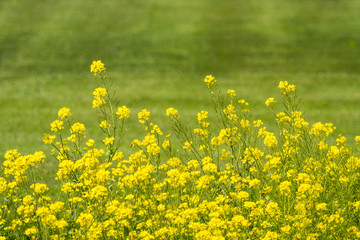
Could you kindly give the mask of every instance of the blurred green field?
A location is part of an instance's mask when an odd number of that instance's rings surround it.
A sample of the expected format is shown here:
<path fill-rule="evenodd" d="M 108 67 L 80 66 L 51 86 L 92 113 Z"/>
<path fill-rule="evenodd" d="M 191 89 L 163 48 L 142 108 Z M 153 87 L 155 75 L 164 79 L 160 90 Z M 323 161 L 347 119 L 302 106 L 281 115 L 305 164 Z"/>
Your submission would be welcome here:
<path fill-rule="evenodd" d="M 0 104 L 0 155 L 4 154 L 6 150 L 16 148 L 25 154 L 39 150 L 50 151 L 42 142 L 43 134 L 49 131 L 49 125 L 56 117 L 57 111 L 64 106 L 71 108 L 74 120 L 84 122 L 91 138 L 98 133 L 96 114 L 91 107 L 92 93 L 97 84 L 89 71 L 90 61 L 101 59 L 106 65 L 122 103 L 131 108 L 132 114 L 127 130 L 127 139 L 139 138 L 141 126 L 137 123 L 136 113 L 145 107 L 151 111 L 154 119 L 161 126 L 166 126 L 165 108 L 176 107 L 188 124 L 194 124 L 196 113 L 201 110 L 212 110 L 211 102 L 202 79 L 208 74 L 215 75 L 222 89 L 233 88 L 252 105 L 254 117 L 259 117 L 272 124 L 271 115 L 264 106 L 264 101 L 269 97 L 280 97 L 277 85 L 279 81 L 286 80 L 296 85 L 298 94 L 302 98 L 303 110 L 307 119 L 311 124 L 318 121 L 334 123 L 338 127 L 337 133 L 341 133 L 350 139 L 360 134 L 360 93 L 359 89 L 360 57 L 360 1 L 354 0 L 277 0 L 239 1 L 231 0 L 221 1 L 209 0 L 179 1 L 150 0 L 146 1 L 112 0 L 103 1 L 87 0 L 46 0 L 8 0 L 0 2 L 0 81 L 1 85 Z"/>

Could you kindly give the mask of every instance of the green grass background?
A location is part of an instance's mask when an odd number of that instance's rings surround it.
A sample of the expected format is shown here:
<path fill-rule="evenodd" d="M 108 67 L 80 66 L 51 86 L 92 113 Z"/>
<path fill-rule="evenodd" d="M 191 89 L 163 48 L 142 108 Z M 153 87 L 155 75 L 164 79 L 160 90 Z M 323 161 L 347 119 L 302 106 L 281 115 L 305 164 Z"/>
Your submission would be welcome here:
<path fill-rule="evenodd" d="M 360 58 L 360 0 L 258 0 L 254 1 L 218 0 L 169 1 L 163 0 L 75 0 L 7 0 L 0 3 L 0 155 L 4 154 L 6 150 L 16 148 L 25 154 L 40 150 L 46 151 L 50 160 L 49 148 L 42 143 L 43 134 L 49 131 L 49 125 L 56 117 L 57 111 L 64 106 L 71 108 L 74 120 L 84 122 L 89 132 L 88 136 L 93 137 L 98 134 L 96 114 L 91 106 L 93 88 L 99 86 L 88 70 L 92 60 L 102 59 L 106 66 L 122 103 L 131 108 L 132 116 L 127 128 L 127 139 L 140 138 L 140 127 L 136 119 L 136 113 L 145 107 L 151 111 L 154 119 L 161 126 L 166 126 L 165 108 L 176 107 L 188 124 L 194 124 L 196 113 L 201 110 L 212 110 L 211 101 L 202 79 L 208 74 L 214 75 L 223 89 L 233 88 L 251 104 L 254 117 L 260 117 L 271 123 L 272 114 L 265 109 L 264 102 L 268 97 L 279 97 L 278 82 L 283 79 L 296 84 L 298 95 L 302 98 L 303 110 L 308 121 L 312 124 L 318 121 L 334 123 L 338 128 L 337 133 L 341 133 L 350 139 L 360 134 L 360 93 L 359 88 Z"/>

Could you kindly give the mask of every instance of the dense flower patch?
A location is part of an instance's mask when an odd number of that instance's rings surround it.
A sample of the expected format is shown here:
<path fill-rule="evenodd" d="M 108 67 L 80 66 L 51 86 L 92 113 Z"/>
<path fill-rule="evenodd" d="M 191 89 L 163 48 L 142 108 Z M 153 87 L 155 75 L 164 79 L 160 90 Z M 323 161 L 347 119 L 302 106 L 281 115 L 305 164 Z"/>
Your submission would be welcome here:
<path fill-rule="evenodd" d="M 217 118 L 217 123 L 210 122 L 207 111 L 200 111 L 197 115 L 198 126 L 190 131 L 184 126 L 178 111 L 172 107 L 165 110 L 173 130 L 172 135 L 163 133 L 159 126 L 151 121 L 151 114 L 146 108 L 137 114 L 139 122 L 145 128 L 145 136 L 132 142 L 133 153 L 126 157 L 121 151 L 125 146 L 121 143 L 125 121 L 130 117 L 130 109 L 125 106 L 115 106 L 107 85 L 105 67 L 101 61 L 94 61 L 90 69 L 102 85 L 93 91 L 94 98 L 92 104 L 101 118 L 99 125 L 104 134 L 103 142 L 96 142 L 87 136 L 84 124 L 73 121 L 70 109 L 65 107 L 58 111 L 58 119 L 50 124 L 51 133 L 44 136 L 44 142 L 53 146 L 52 155 L 60 162 L 56 178 L 61 184 L 58 196 L 50 196 L 48 186 L 44 183 L 37 182 L 33 172 L 46 158 L 42 151 L 24 157 L 15 149 L 6 152 L 0 179 L 1 206 L 0 239 L 353 239 L 360 238 L 360 160 L 357 146 L 349 148 L 345 137 L 341 135 L 334 137 L 335 127 L 330 123 L 316 123 L 311 125 L 303 118 L 295 92 L 295 86 L 284 81 L 280 82 L 281 99 L 268 98 L 265 104 L 274 114 L 278 128 L 275 132 L 268 131 L 261 120 L 251 118 L 249 105 L 245 100 L 237 98 L 236 91 L 229 89 L 225 95 L 218 92 L 215 78 L 209 74 L 204 80 L 213 101 Z M 277 111 L 279 103 L 283 105 L 283 111 Z"/>

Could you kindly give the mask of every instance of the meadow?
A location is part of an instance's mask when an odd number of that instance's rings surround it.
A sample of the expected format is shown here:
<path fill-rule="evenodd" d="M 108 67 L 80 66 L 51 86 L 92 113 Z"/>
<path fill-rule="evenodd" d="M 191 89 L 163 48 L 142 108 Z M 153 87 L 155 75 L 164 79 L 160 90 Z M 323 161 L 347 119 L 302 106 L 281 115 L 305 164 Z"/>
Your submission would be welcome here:
<path fill-rule="evenodd" d="M 0 155 L 4 154 L 7 149 L 20 148 L 25 154 L 44 148 L 41 140 L 58 108 L 66 106 L 76 110 L 79 120 L 86 123 L 90 131 L 97 131 L 89 117 L 92 113 L 87 106 L 91 97 L 88 93 L 96 86 L 89 73 L 89 61 L 101 59 L 112 69 L 111 76 L 123 103 L 137 110 L 148 107 L 160 120 L 165 108 L 172 106 L 177 107 L 189 119 L 200 110 L 211 106 L 206 94 L 202 90 L 202 79 L 208 74 L 212 74 L 223 82 L 225 88 L 230 86 L 257 108 L 259 114 L 269 120 L 262 106 L 266 98 L 277 94 L 273 87 L 281 80 L 288 80 L 296 84 L 301 95 L 305 113 L 310 122 L 330 120 L 350 139 L 360 132 L 358 103 L 360 96 L 358 89 L 359 57 L 359 14 L 360 4 L 356 0 L 342 1 L 292 1 L 276 0 L 239 3 L 235 1 L 194 1 L 190 3 L 181 1 L 107 1 L 103 3 L 96 1 L 42 1 L 8 0 L 0 3 L 0 78 L 2 89 L 0 122 Z M 128 130 L 129 139 L 135 137 L 133 126 Z"/>
<path fill-rule="evenodd" d="M 146 1 L 43 1 L 8 0 L 0 2 L 0 82 L 2 87 L 0 121 L 0 153 L 3 157 L 8 149 L 16 149 L 24 155 L 41 150 L 46 154 L 45 167 L 45 176 L 39 179 L 48 184 L 51 197 L 57 195 L 55 188 L 63 184 L 53 178 L 58 170 L 59 159 L 53 158 L 50 153 L 52 147 L 43 143 L 44 134 L 50 131 L 50 123 L 58 117 L 58 111 L 64 107 L 70 108 L 74 120 L 85 124 L 87 135 L 99 142 L 103 140 L 99 126 L 101 120 L 92 107 L 92 93 L 99 83 L 90 71 L 89 65 L 94 60 L 102 60 L 108 69 L 107 80 L 119 101 L 119 106 L 128 106 L 132 111 L 124 130 L 123 146 L 129 146 L 134 139 L 143 137 L 143 129 L 136 114 L 146 108 L 151 112 L 151 121 L 159 125 L 164 132 L 171 132 L 171 125 L 165 113 L 171 107 L 177 109 L 185 125 L 191 130 L 199 124 L 198 112 L 208 110 L 210 123 L 217 120 L 214 107 L 208 91 L 204 91 L 204 77 L 211 74 L 220 82 L 219 89 L 234 89 L 236 96 L 249 102 L 251 111 L 251 120 L 261 119 L 270 131 L 278 131 L 279 123 L 264 102 L 271 96 L 278 100 L 284 95 L 276 88 L 280 81 L 288 81 L 296 85 L 296 92 L 300 98 L 301 114 L 309 123 L 308 131 L 317 122 L 332 122 L 336 128 L 327 144 L 334 144 L 340 148 L 345 140 L 337 135 L 342 134 L 347 138 L 348 144 L 356 146 L 355 136 L 360 135 L 359 117 L 360 113 L 359 73 L 360 32 L 358 32 L 360 3 L 354 0 L 308 1 L 250 1 L 246 2 L 230 1 Z M 353 207 L 357 211 L 355 192 L 349 191 L 344 194 L 354 201 L 347 206 L 343 198 L 329 199 L 318 189 L 320 198 L 308 199 L 311 203 L 309 211 L 315 223 L 320 210 L 327 211 L 330 218 L 338 207 L 333 201 L 343 201 L 341 207 Z M 291 179 L 286 174 L 282 176 L 281 181 L 296 181 L 291 190 L 280 193 L 270 192 L 270 198 L 286 209 L 277 198 L 281 196 L 306 202 L 298 187 L 317 183 L 309 172 L 309 179 Z M 340 167 L 336 173 L 336 184 L 331 174 L 323 169 L 313 176 L 320 176 L 325 173 L 335 190 L 350 179 L 343 179 L 344 168 Z M 260 184 L 258 189 L 253 190 L 248 179 L 243 182 L 244 191 L 249 191 L 251 197 L 242 199 L 256 201 L 261 191 L 268 191 L 266 184 Z M 357 234 L 356 229 L 349 230 L 358 220 L 350 219 L 348 228 L 339 225 L 336 231 L 340 235 L 347 231 Z M 255 178 L 254 169 L 249 165 L 244 176 Z M 343 165 L 348 153 L 342 152 L 336 164 Z M 17 159 L 16 153 L 10 153 L 0 161 Z M 74 210 L 68 195 L 64 202 L 68 210 Z M 127 157 L 134 151 L 128 147 L 121 149 Z M 217 164 L 219 174 L 226 174 L 223 164 Z M 35 195 L 47 192 L 46 188 L 38 189 L 34 186 Z M 86 224 L 67 219 L 72 227 Z M 350 182 L 352 188 L 357 185 L 356 175 Z M 18 201 L 24 201 L 23 197 L 31 192 L 20 193 Z M 265 209 L 270 201 L 257 203 Z M 260 174 L 259 178 L 262 182 L 270 176 Z M 293 122 L 301 116 L 290 113 Z M 170 161 L 169 165 L 175 168 L 182 166 Z M 302 165 L 297 171 L 310 171 Z M 205 170 L 206 175 L 216 174 L 211 170 Z M 272 224 L 271 232 L 276 232 L 274 226 L 287 226 Z M 323 168 L 329 163 L 324 157 Z M 330 233 L 324 230 L 324 236 L 328 238 Z M 286 235 L 287 229 L 277 232 Z M 169 206 L 177 206 L 171 199 Z M 59 228 L 62 237 L 67 234 Z M 265 236 L 266 232 L 252 234 Z M 186 147 L 189 143 L 179 140 Z M 296 211 L 288 206 L 293 215 Z M 209 192 L 212 197 L 220 195 Z M 164 179 L 153 177 L 160 182 Z M 241 174 L 235 170 L 231 174 Z M 252 228 L 258 223 L 254 220 Z M 218 122 L 217 129 L 222 128 Z M 306 164 L 312 164 L 310 159 Z"/>
<path fill-rule="evenodd" d="M 33 154 L 23 155 L 15 149 L 5 152 L 0 185 L 0 239 L 82 239 L 86 240 L 107 239 L 192 239 L 200 240 L 251 239 L 273 240 L 286 239 L 355 239 L 360 237 L 359 220 L 360 206 L 359 195 L 360 177 L 359 136 L 355 137 L 356 145 L 349 148 L 346 137 L 340 134 L 335 139 L 333 135 L 336 128 L 331 122 L 317 122 L 311 126 L 303 117 L 296 94 L 296 86 L 285 81 L 279 81 L 280 98 L 268 98 L 264 103 L 273 114 L 278 128 L 272 133 L 260 118 L 254 120 L 248 102 L 238 96 L 235 90 L 219 91 L 217 79 L 211 75 L 204 77 L 204 83 L 209 91 L 217 121 L 211 121 L 208 110 L 198 112 L 196 118 L 197 126 L 193 129 L 184 123 L 178 110 L 172 107 L 165 109 L 173 134 L 166 133 L 154 122 L 150 111 L 143 109 L 136 115 L 144 131 L 141 137 L 126 145 L 123 140 L 125 126 L 130 117 L 131 111 L 126 105 L 117 105 L 112 90 L 104 63 L 99 60 L 91 62 L 91 70 L 99 85 L 93 92 L 92 108 L 97 112 L 102 133 L 99 141 L 89 137 L 84 124 L 73 119 L 72 111 L 66 107 L 59 109 L 57 117 L 50 125 L 50 132 L 44 135 L 43 142 L 52 146 L 51 155 L 59 161 L 56 176 L 57 185 L 49 183 L 44 152 L 38 151 Z"/>

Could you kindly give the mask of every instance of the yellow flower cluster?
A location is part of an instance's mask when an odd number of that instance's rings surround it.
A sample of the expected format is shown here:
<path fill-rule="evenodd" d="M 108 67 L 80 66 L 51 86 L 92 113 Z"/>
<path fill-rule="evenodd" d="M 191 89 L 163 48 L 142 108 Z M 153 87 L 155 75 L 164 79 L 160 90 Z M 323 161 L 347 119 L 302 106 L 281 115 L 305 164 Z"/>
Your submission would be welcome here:
<path fill-rule="evenodd" d="M 93 107 L 94 108 L 98 108 L 103 105 L 107 103 L 106 102 L 104 98 L 107 94 L 107 92 L 105 88 L 99 87 L 100 88 L 96 88 L 93 93 L 94 97 L 94 99 L 92 103 Z"/>
<path fill-rule="evenodd" d="M 147 109 L 143 109 L 142 111 L 138 113 L 138 118 L 140 123 L 144 124 L 147 120 L 148 122 L 149 116 L 150 118 L 150 113 Z"/>
<path fill-rule="evenodd" d="M 210 88 L 215 87 L 216 83 L 216 81 L 215 77 L 214 77 L 211 75 L 207 75 L 204 80 L 204 83 L 205 81 L 207 87 Z"/>
<path fill-rule="evenodd" d="M 236 97 L 236 93 L 235 90 L 229 89 L 227 92 L 228 95 L 232 97 Z"/>
<path fill-rule="evenodd" d="M 268 98 L 265 102 L 266 106 L 270 106 L 276 103 L 276 100 L 273 98 Z"/>
<path fill-rule="evenodd" d="M 178 115 L 178 111 L 175 109 L 171 107 L 171 108 L 166 109 L 166 115 L 169 116 L 174 116 L 174 117 Z"/>
<path fill-rule="evenodd" d="M 69 108 L 65 107 L 61 108 L 58 112 L 58 117 L 62 119 L 66 118 L 71 116 L 71 113 Z"/>
<path fill-rule="evenodd" d="M 287 94 L 295 91 L 295 85 L 290 84 L 289 85 L 287 81 L 280 81 L 279 85 L 278 86 L 281 91 L 283 94 Z"/>
<path fill-rule="evenodd" d="M 59 120 L 56 120 L 50 124 L 51 128 L 51 131 L 56 132 L 60 132 L 61 129 L 64 129 L 63 124 L 64 124 L 63 121 Z"/>
<path fill-rule="evenodd" d="M 283 97 L 290 107 L 284 111 L 275 113 L 278 129 L 273 132 L 268 131 L 261 120 L 251 120 L 245 100 L 237 99 L 235 92 L 229 91 L 228 102 L 216 102 L 218 122 L 210 124 L 207 111 L 200 111 L 197 116 L 198 128 L 188 132 L 175 109 L 170 108 L 165 112 L 169 117 L 176 140 L 169 135 L 165 136 L 158 125 L 151 122 L 150 112 L 144 109 L 138 113 L 139 122 L 146 125 L 144 137 L 133 140 L 131 152 L 126 156 L 119 150 L 122 124 L 130 111 L 126 106 L 118 108 L 118 112 L 106 108 L 100 125 L 105 135 L 103 149 L 96 147 L 95 140 L 86 138 L 84 125 L 80 123 L 69 124 L 68 129 L 58 120 L 50 127 L 57 135 L 45 135 L 44 142 L 54 145 L 53 155 L 59 162 L 56 178 L 60 186 L 60 195 L 54 196 L 47 185 L 36 178 L 35 169 L 46 159 L 43 152 L 23 156 L 16 150 L 6 151 L 2 177 L 0 177 L 0 239 L 67 239 L 284 239 L 360 239 L 359 217 L 360 213 L 360 156 L 355 150 L 347 146 L 346 138 L 341 135 L 335 139 L 329 139 L 335 128 L 330 124 L 315 123 L 312 127 L 305 121 L 296 103 L 295 92 L 286 90 L 289 85 L 282 83 L 286 92 Z M 58 117 L 71 123 L 68 112 L 63 109 Z M 76 141 L 71 141 L 68 136 L 76 135 Z M 125 117 L 119 119 L 116 115 Z"/>
<path fill-rule="evenodd" d="M 90 73 L 91 71 L 94 75 L 95 76 L 100 73 L 104 71 L 106 71 L 106 69 L 104 65 L 105 64 L 100 61 L 102 60 L 96 60 L 98 61 L 93 61 L 90 67 Z"/>
<path fill-rule="evenodd" d="M 119 107 L 117 113 L 115 114 L 119 115 L 119 119 L 128 118 L 130 117 L 130 109 L 125 106 L 121 106 L 123 107 Z"/>

